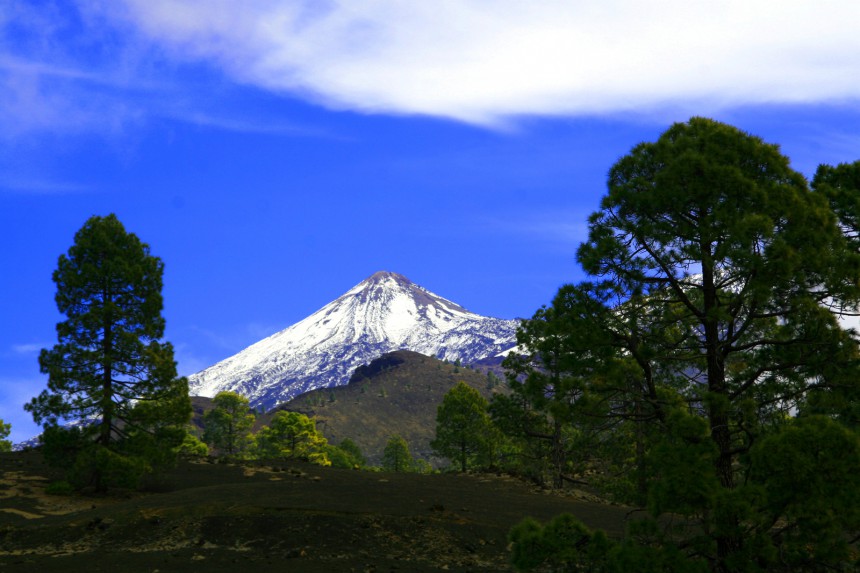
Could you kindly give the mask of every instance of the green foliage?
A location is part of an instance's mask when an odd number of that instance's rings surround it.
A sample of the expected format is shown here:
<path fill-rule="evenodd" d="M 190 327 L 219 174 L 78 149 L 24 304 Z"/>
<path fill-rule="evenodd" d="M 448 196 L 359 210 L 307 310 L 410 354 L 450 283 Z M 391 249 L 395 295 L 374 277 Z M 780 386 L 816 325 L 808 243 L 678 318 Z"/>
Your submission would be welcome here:
<path fill-rule="evenodd" d="M 45 429 L 44 441 L 46 445 L 54 438 L 64 440 L 70 436 L 50 430 L 64 420 L 89 420 L 93 422 L 77 431 L 82 441 L 73 464 L 63 466 L 76 473 L 75 482 L 91 484 L 101 491 L 112 484 L 128 485 L 138 481 L 141 474 L 170 463 L 176 428 L 180 428 L 190 420 L 191 409 L 186 380 L 177 376 L 172 345 L 159 340 L 164 332 L 162 285 L 163 265 L 135 235 L 127 232 L 114 215 L 90 218 L 77 233 L 68 254 L 60 257 L 53 279 L 57 286 L 56 303 L 66 320 L 57 324 L 58 344 L 41 352 L 39 362 L 41 371 L 48 375 L 48 388 L 24 406 Z"/>
<path fill-rule="evenodd" d="M 5 439 L 10 434 L 11 430 L 11 424 L 5 423 L 0 418 L 0 452 L 6 452 L 11 451 L 11 442 Z"/>
<path fill-rule="evenodd" d="M 96 444 L 84 448 L 77 456 L 69 474 L 71 483 L 78 487 L 93 486 L 98 490 L 102 488 L 114 488 L 133 489 L 138 488 L 144 475 L 153 470 L 148 459 L 139 455 L 137 451 L 129 453 L 109 449 Z M 99 475 L 99 482 L 93 481 L 92 474 Z"/>
<path fill-rule="evenodd" d="M 494 372 L 487 370 L 487 385 L 486 387 L 488 390 L 492 390 L 500 386 L 502 381 Z"/>
<path fill-rule="evenodd" d="M 47 426 L 39 438 L 44 458 L 49 465 L 60 468 L 71 468 L 80 452 L 89 445 L 90 440 L 80 427 L 72 426 L 73 427 Z"/>
<path fill-rule="evenodd" d="M 437 411 L 435 439 L 430 444 L 434 454 L 452 460 L 465 472 L 468 467 L 477 465 L 485 467 L 492 464 L 493 440 L 496 432 L 492 425 L 488 412 L 488 402 L 474 389 L 462 382 L 458 382 L 453 388 L 446 393 Z"/>
<path fill-rule="evenodd" d="M 332 466 L 349 469 L 364 469 L 367 463 L 366 459 L 358 446 L 351 440 L 346 437 L 339 445 L 335 446 L 329 445 L 326 451 Z"/>
<path fill-rule="evenodd" d="M 336 468 L 351 469 L 359 469 L 360 467 L 352 456 L 337 446 L 331 445 L 327 445 L 325 449 L 326 456 L 329 461 L 331 466 Z"/>
<path fill-rule="evenodd" d="M 345 438 L 337 447 L 341 450 L 345 452 L 358 467 L 363 467 L 368 463 L 363 453 L 357 444 L 349 438 Z"/>
<path fill-rule="evenodd" d="M 49 495 L 66 496 L 73 494 L 75 490 L 74 486 L 66 481 L 62 480 L 60 481 L 55 481 L 48 484 L 45 489 L 45 493 Z"/>
<path fill-rule="evenodd" d="M 417 458 L 413 460 L 412 469 L 413 472 L 423 474 L 428 474 L 433 473 L 433 469 L 431 464 L 426 460 L 422 458 Z"/>
<path fill-rule="evenodd" d="M 649 457 L 652 473 L 649 494 L 649 506 L 653 514 L 672 513 L 687 516 L 696 515 L 706 508 L 712 507 L 721 485 L 714 472 L 717 448 L 708 438 L 709 430 L 705 419 L 677 410 L 671 413 L 667 421 L 665 434 L 658 440 Z"/>
<path fill-rule="evenodd" d="M 856 535 L 860 528 L 860 435 L 824 416 L 810 416 L 796 419 L 756 443 L 750 452 L 751 462 L 750 481 L 765 494 L 757 509 L 760 519 L 757 534 L 770 533 L 770 528 L 775 527 L 780 549 L 780 562 L 796 570 L 837 570 L 849 560 L 851 550 L 847 533 L 852 532 Z"/>
<path fill-rule="evenodd" d="M 561 289 L 550 306 L 539 309 L 529 322 L 524 320 L 517 334 L 518 346 L 524 352 L 510 355 L 505 362 L 511 394 L 494 396 L 490 411 L 494 422 L 517 447 L 515 470 L 530 476 L 542 483 L 548 479 L 554 487 L 561 488 L 565 480 L 582 480 L 585 473 L 594 474 L 596 458 L 605 466 L 600 474 L 616 476 L 612 481 L 600 484 L 629 500 L 642 469 L 644 430 L 638 420 L 653 414 L 653 407 L 630 390 L 630 386 L 641 382 L 641 375 L 629 356 L 625 358 L 605 326 L 614 322 L 626 322 L 623 315 L 611 312 L 606 302 L 607 294 L 587 283 L 578 286 L 568 285 Z M 612 433 L 606 433 L 606 419 L 617 416 Z"/>
<path fill-rule="evenodd" d="M 647 573 L 705 573 L 710 570 L 704 561 L 687 558 L 674 544 L 665 542 L 652 524 L 641 527 L 633 526 L 633 535 L 621 542 L 610 540 L 604 532 L 591 530 L 569 514 L 561 514 L 544 525 L 531 518 L 526 519 L 512 529 L 509 536 L 512 546 L 512 562 L 518 571 L 586 572 L 592 573 L 627 573 L 633 571 Z"/>
<path fill-rule="evenodd" d="M 612 167 L 601 209 L 589 218 L 589 239 L 578 249 L 578 260 L 595 281 L 563 287 L 551 305 L 521 327 L 518 340 L 526 355 L 509 359 L 511 395 L 492 404 L 493 420 L 516 440 L 523 456 L 548 462 L 556 473 L 578 470 L 572 454 L 584 444 L 599 444 L 585 468 L 604 473 L 618 463 L 654 517 L 605 554 L 606 562 L 584 566 L 614 570 L 814 571 L 852 567 L 846 541 L 857 538 L 857 429 L 860 378 L 857 342 L 839 325 L 838 312 L 856 312 L 860 298 L 860 163 L 820 168 L 811 188 L 775 146 L 727 125 L 701 118 L 671 126 L 655 143 L 641 143 Z M 518 533 L 523 540 L 543 538 L 542 530 L 532 523 Z M 565 563 L 564 549 L 538 544 L 544 553 Z M 622 436 L 632 437 L 625 454 Z"/>
<path fill-rule="evenodd" d="M 392 436 L 388 441 L 384 449 L 382 466 L 385 471 L 394 472 L 409 472 L 413 470 L 414 463 L 407 441 L 399 436 Z"/>
<path fill-rule="evenodd" d="M 228 456 L 243 455 L 250 446 L 253 440 L 250 431 L 256 418 L 250 408 L 248 399 L 234 392 L 224 391 L 219 393 L 213 398 L 214 408 L 204 414 L 204 429 L 203 440 L 211 447 L 221 451 Z"/>
<path fill-rule="evenodd" d="M 181 444 L 178 448 L 178 452 L 186 456 L 195 457 L 205 457 L 209 455 L 209 447 L 194 434 L 187 431 Z"/>
<path fill-rule="evenodd" d="M 327 456 L 328 446 L 327 441 L 315 427 L 315 422 L 305 415 L 296 412 L 280 411 L 273 418 L 269 426 L 265 426 L 259 430 L 255 437 L 255 456 L 261 458 L 301 459 L 325 466 L 332 464 Z"/>
<path fill-rule="evenodd" d="M 860 160 L 849 164 L 841 164 L 836 166 L 820 165 L 816 172 L 811 185 L 814 190 L 826 198 L 837 217 L 844 233 L 850 241 L 850 246 L 855 252 L 860 250 Z"/>

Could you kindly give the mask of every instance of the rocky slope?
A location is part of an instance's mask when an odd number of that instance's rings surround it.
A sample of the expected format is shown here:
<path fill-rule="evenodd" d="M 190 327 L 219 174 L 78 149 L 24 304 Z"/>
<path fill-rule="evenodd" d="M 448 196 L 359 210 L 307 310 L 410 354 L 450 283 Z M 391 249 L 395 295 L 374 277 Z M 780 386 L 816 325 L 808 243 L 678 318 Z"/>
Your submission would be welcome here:
<path fill-rule="evenodd" d="M 315 418 L 317 426 L 332 444 L 337 444 L 347 437 L 357 444 L 372 465 L 380 465 L 385 444 L 391 436 L 398 435 L 406 439 L 414 457 L 426 459 L 437 465 L 446 465 L 447 461 L 433 458 L 430 442 L 435 436 L 437 409 L 446 393 L 458 382 L 463 382 L 477 390 L 489 401 L 494 393 L 506 391 L 506 385 L 497 378 L 489 378 L 486 373 L 448 363 L 410 351 L 397 351 L 386 354 L 367 365 L 357 368 L 347 385 L 331 389 L 320 389 L 304 394 L 276 408 L 299 412 Z M 268 424 L 275 410 L 261 417 L 259 425 Z"/>

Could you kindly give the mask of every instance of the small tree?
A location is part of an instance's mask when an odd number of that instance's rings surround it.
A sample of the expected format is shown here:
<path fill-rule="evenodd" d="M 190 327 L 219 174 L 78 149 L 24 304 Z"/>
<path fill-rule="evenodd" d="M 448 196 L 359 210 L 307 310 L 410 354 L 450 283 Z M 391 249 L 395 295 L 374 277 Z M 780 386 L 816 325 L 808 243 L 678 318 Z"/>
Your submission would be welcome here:
<path fill-rule="evenodd" d="M 412 456 L 409 450 L 409 446 L 405 439 L 396 435 L 390 438 L 385 447 L 383 455 L 383 470 L 394 472 L 410 472 L 414 464 Z"/>
<path fill-rule="evenodd" d="M 43 349 L 39 358 L 41 372 L 48 375 L 48 388 L 24 407 L 45 427 L 44 442 L 54 437 L 67 442 L 60 431 L 46 431 L 59 426 L 60 421 L 84 421 L 73 449 L 77 452 L 74 467 L 79 485 L 92 484 L 100 491 L 111 485 L 133 485 L 142 474 L 172 460 L 171 451 L 181 442 L 191 411 L 186 379 L 177 377 L 172 345 L 159 341 L 164 331 L 162 288 L 163 265 L 135 235 L 127 232 L 114 215 L 90 218 L 77 233 L 68 254 L 60 257 L 53 279 L 57 286 L 56 301 L 58 308 L 68 318 L 57 325 L 59 343 L 50 349 Z"/>
<path fill-rule="evenodd" d="M 320 432 L 316 429 L 314 420 L 303 414 L 295 412 L 280 411 L 274 417 L 269 425 L 260 429 L 255 438 L 255 452 L 258 457 L 267 458 L 303 459 L 322 465 L 331 465 L 326 455 L 327 441 Z"/>
<path fill-rule="evenodd" d="M 179 445 L 178 452 L 181 454 L 192 457 L 205 457 L 209 455 L 209 447 L 203 442 L 192 432 L 187 432 L 180 447 Z"/>
<path fill-rule="evenodd" d="M 336 447 L 338 448 L 347 454 L 355 466 L 359 467 L 363 467 L 368 463 L 363 453 L 360 448 L 355 442 L 348 438 L 346 438 Z"/>
<path fill-rule="evenodd" d="M 481 461 L 487 462 L 488 443 L 494 430 L 488 412 L 488 402 L 474 389 L 462 382 L 458 382 L 452 389 L 447 392 L 437 410 L 435 439 L 430 444 L 434 454 L 455 461 L 459 466 L 461 471 L 465 472 L 469 466 Z"/>
<path fill-rule="evenodd" d="M 6 452 L 11 451 L 11 442 L 5 439 L 9 434 L 11 430 L 11 424 L 5 423 L 0 418 L 0 452 Z"/>
<path fill-rule="evenodd" d="M 254 423 L 255 417 L 250 408 L 248 399 L 234 392 L 224 391 L 217 394 L 213 399 L 214 408 L 204 414 L 204 431 L 203 440 L 212 447 L 219 449 L 229 456 L 243 453 L 247 449 L 251 442 L 250 430 Z"/>

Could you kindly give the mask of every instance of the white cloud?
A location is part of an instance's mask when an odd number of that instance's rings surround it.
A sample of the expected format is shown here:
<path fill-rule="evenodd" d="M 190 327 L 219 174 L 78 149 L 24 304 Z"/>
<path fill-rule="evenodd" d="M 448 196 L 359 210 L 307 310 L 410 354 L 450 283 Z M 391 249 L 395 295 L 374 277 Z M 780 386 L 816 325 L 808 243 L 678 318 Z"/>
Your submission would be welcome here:
<path fill-rule="evenodd" d="M 41 349 L 49 347 L 50 345 L 43 344 L 37 343 L 32 344 L 17 344 L 12 346 L 12 349 L 15 354 L 22 355 L 29 355 L 39 353 Z"/>
<path fill-rule="evenodd" d="M 296 94 L 336 108 L 400 114 L 425 114 L 496 125 L 518 115 L 575 115 L 646 110 L 671 105 L 707 112 L 726 106 L 755 103 L 841 101 L 860 98 L 860 36 L 856 33 L 860 4 L 853 2 L 788 0 L 777 5 L 765 0 L 667 0 L 647 3 L 630 0 L 608 0 L 524 2 L 520 0 L 438 0 L 434 2 L 405 2 L 394 0 L 265 0 L 196 2 L 189 0 L 80 0 L 87 14 L 127 24 L 144 40 L 178 61 L 202 61 L 218 66 L 232 79 L 271 90 Z"/>
<path fill-rule="evenodd" d="M 568 253 L 575 252 L 577 246 L 588 238 L 587 214 L 577 212 L 519 212 L 515 218 L 486 217 L 478 223 L 478 227 L 491 234 L 520 238 L 525 238 L 531 241 L 536 241 L 545 247 L 548 246 L 561 252 Z"/>
<path fill-rule="evenodd" d="M 94 188 L 91 186 L 69 182 L 34 179 L 22 179 L 0 178 L 0 192 L 5 192 L 24 195 L 63 195 L 85 193 L 91 192 Z"/>

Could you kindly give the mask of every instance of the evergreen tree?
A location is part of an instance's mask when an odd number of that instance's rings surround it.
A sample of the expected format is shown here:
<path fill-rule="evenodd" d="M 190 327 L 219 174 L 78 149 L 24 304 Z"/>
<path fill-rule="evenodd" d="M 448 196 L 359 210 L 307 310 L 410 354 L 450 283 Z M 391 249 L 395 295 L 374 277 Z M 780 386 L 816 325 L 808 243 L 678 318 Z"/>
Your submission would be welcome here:
<path fill-rule="evenodd" d="M 489 452 L 492 448 L 490 441 L 494 432 L 488 412 L 488 402 L 474 389 L 462 382 L 458 382 L 452 389 L 447 392 L 437 410 L 435 439 L 430 444 L 434 454 L 452 460 L 457 464 L 464 473 L 471 464 L 490 465 Z"/>
<path fill-rule="evenodd" d="M 5 439 L 9 434 L 11 430 L 11 424 L 5 423 L 0 418 L 0 452 L 6 452 L 11 451 L 11 442 Z"/>
<path fill-rule="evenodd" d="M 205 457 L 209 455 L 209 447 L 202 441 L 192 431 L 187 431 L 184 439 L 178 450 L 179 453 L 187 456 L 196 457 Z"/>
<path fill-rule="evenodd" d="M 860 495 L 857 480 L 848 477 L 856 460 L 858 434 L 826 418 L 793 415 L 819 412 L 850 423 L 850 401 L 858 395 L 858 343 L 838 325 L 836 312 L 856 312 L 860 269 L 850 194 L 841 192 L 857 186 L 844 170 L 821 169 L 813 191 L 775 147 L 725 124 L 695 117 L 686 123 L 673 125 L 654 143 L 642 143 L 610 169 L 608 194 L 589 220 L 589 239 L 578 250 L 579 261 L 597 283 L 579 285 L 564 314 L 595 338 L 591 346 L 579 343 L 572 327 L 562 353 L 570 355 L 562 371 L 577 373 L 582 393 L 576 402 L 595 396 L 606 408 L 607 431 L 614 431 L 613 420 L 641 420 L 651 425 L 642 442 L 648 470 L 644 486 L 653 519 L 637 526 L 637 534 L 603 554 L 609 570 L 624 570 L 624 563 L 659 570 L 712 570 L 720 572 L 845 569 L 848 565 L 848 543 L 860 530 L 856 511 L 840 512 L 836 506 Z M 839 493 L 807 473 L 817 460 L 838 460 L 826 471 L 840 483 Z M 683 517 L 676 528 L 660 529 L 660 515 Z M 851 464 L 835 452 L 836 446 L 850 452 Z"/>
<path fill-rule="evenodd" d="M 316 428 L 314 420 L 303 414 L 289 411 L 279 411 L 273 418 L 270 424 L 261 428 L 255 437 L 255 450 L 257 457 L 268 458 L 300 459 L 310 461 L 322 465 L 331 465 L 326 453 L 328 444 L 326 439 Z"/>
<path fill-rule="evenodd" d="M 250 432 L 255 420 L 254 413 L 250 408 L 248 399 L 234 392 L 222 391 L 213 398 L 214 408 L 204 413 L 204 428 L 203 441 L 229 456 L 244 454 L 253 440 Z"/>
<path fill-rule="evenodd" d="M 150 254 L 148 246 L 126 230 L 114 215 L 90 218 L 77 233 L 68 254 L 60 257 L 53 279 L 57 286 L 56 301 L 59 311 L 68 318 L 57 325 L 59 343 L 50 349 L 43 349 L 39 358 L 40 370 L 48 375 L 48 388 L 24 407 L 45 427 L 45 438 L 61 436 L 61 431 L 46 431 L 65 421 L 83 421 L 87 426 L 77 433 L 75 472 L 78 484 L 90 483 L 101 490 L 117 482 L 130 486 L 144 473 L 161 464 L 171 462 L 171 451 L 182 441 L 191 410 L 186 379 L 177 377 L 172 345 L 160 341 L 164 331 L 162 288 L 163 262 Z"/>
<path fill-rule="evenodd" d="M 409 446 L 405 439 L 399 436 L 392 436 L 388 441 L 384 449 L 383 456 L 383 469 L 392 472 L 410 472 L 413 468 L 413 458 L 409 450 Z"/>
<path fill-rule="evenodd" d="M 337 447 L 348 455 L 354 466 L 361 468 L 367 464 L 367 461 L 363 453 L 360 448 L 355 442 L 348 438 L 345 438 Z"/>
<path fill-rule="evenodd" d="M 511 394 L 495 396 L 490 409 L 495 423 L 510 437 L 519 442 L 519 470 L 538 479 L 545 472 L 551 473 L 552 485 L 558 488 L 565 481 L 582 481 L 587 471 L 589 484 L 628 502 L 644 497 L 646 438 L 649 422 L 658 422 L 665 417 L 666 392 L 655 380 L 654 373 L 658 368 L 650 349 L 659 340 L 671 340 L 672 328 L 661 328 L 649 333 L 640 322 L 641 305 L 631 298 L 613 309 L 609 305 L 612 293 L 588 283 L 562 286 L 550 306 L 539 309 L 531 319 L 523 322 L 517 333 L 519 353 L 512 353 L 505 361 Z"/>

